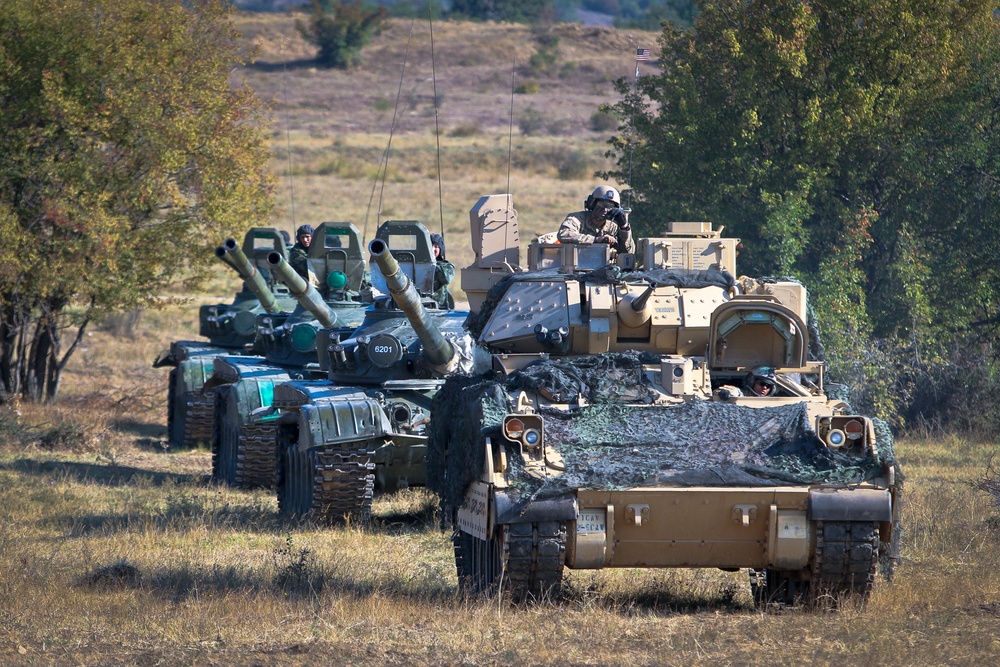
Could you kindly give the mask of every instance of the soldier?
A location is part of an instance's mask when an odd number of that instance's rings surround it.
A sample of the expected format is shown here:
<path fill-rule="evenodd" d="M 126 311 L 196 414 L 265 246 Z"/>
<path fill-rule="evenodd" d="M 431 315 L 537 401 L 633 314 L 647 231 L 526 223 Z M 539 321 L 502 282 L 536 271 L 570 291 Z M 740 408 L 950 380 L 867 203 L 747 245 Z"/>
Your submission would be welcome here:
<path fill-rule="evenodd" d="M 442 308 L 453 309 L 455 305 L 454 299 L 448 288 L 448 286 L 454 277 L 456 272 L 454 265 L 446 259 L 444 237 L 439 234 L 431 234 L 430 237 L 436 262 L 433 298 Z"/>
<path fill-rule="evenodd" d="M 764 397 L 773 396 L 775 388 L 776 376 L 774 369 L 769 366 L 756 366 L 747 375 L 744 381 L 744 391 L 746 391 L 748 396 L 755 396 Z"/>
<path fill-rule="evenodd" d="M 620 196 L 615 188 L 602 184 L 596 188 L 586 201 L 584 211 L 569 214 L 558 230 L 557 237 L 561 243 L 602 243 L 610 245 L 614 252 L 632 253 L 635 249 L 630 227 L 624 211 L 621 207 Z"/>
<path fill-rule="evenodd" d="M 304 224 L 299 227 L 296 232 L 296 242 L 289 251 L 289 255 L 288 262 L 297 273 L 306 280 L 311 282 L 308 259 L 308 251 L 311 243 L 314 230 L 312 226 L 308 224 Z"/>

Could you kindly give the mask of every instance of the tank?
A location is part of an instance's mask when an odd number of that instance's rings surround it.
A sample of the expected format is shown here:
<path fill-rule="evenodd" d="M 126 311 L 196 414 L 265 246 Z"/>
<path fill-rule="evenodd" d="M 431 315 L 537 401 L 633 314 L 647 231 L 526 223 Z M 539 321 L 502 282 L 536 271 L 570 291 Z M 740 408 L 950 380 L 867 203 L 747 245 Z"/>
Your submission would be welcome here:
<path fill-rule="evenodd" d="M 324 328 L 346 337 L 362 322 L 367 305 L 361 298 L 366 282 L 359 230 L 351 223 L 323 222 L 315 231 L 308 255 L 311 277 L 322 287 L 322 292 L 297 274 L 288 263 L 285 254 L 278 251 L 268 252 L 264 262 L 271 275 L 286 288 L 297 304 L 292 312 L 262 313 L 255 320 L 254 356 L 221 355 L 214 360 L 214 376 L 206 383 L 204 394 L 213 394 L 212 478 L 240 488 L 273 487 L 275 480 L 275 422 L 273 418 L 251 419 L 253 411 L 272 406 L 274 386 L 287 381 L 325 378 L 317 357 L 317 332 Z"/>
<path fill-rule="evenodd" d="M 231 238 L 215 250 L 216 256 L 236 271 L 244 281 L 232 303 L 200 306 L 199 315 L 199 332 L 205 341 L 176 341 L 155 360 L 154 367 L 172 366 L 168 380 L 168 442 L 174 446 L 191 447 L 211 441 L 214 394 L 202 392 L 204 385 L 212 376 L 215 358 L 222 354 L 239 355 L 251 353 L 256 331 L 256 320 L 259 315 L 293 309 L 295 303 L 285 286 L 277 283 L 266 269 L 265 260 L 268 253 L 277 252 L 287 255 L 287 249 L 279 231 L 272 228 L 252 228 L 245 236 L 242 248 Z"/>
<path fill-rule="evenodd" d="M 362 324 L 349 338 L 329 329 L 320 332 L 320 363 L 328 373 L 325 382 L 289 382 L 275 387 L 274 406 L 279 409 L 277 496 L 281 515 L 327 524 L 345 521 L 368 522 L 373 493 L 426 484 L 427 429 L 431 418 L 431 400 L 448 374 L 472 371 L 474 342 L 462 329 L 468 312 L 440 309 L 431 297 L 435 265 L 428 230 L 417 221 L 386 221 L 369 244 L 373 290 L 377 295 Z"/>
<path fill-rule="evenodd" d="M 706 222 L 669 222 L 659 237 L 637 239 L 636 253 L 612 256 L 608 246 L 531 243 L 524 269 L 502 226 L 517 224 L 508 194 L 482 199 L 471 215 L 476 262 L 461 274 L 473 310 L 469 331 L 492 356 L 492 374 L 449 378 L 435 398 L 427 483 L 438 494 L 455 529 L 454 548 L 460 590 L 472 594 L 508 591 L 517 599 L 539 599 L 558 592 L 565 569 L 708 567 L 749 572 L 753 598 L 758 605 L 836 602 L 849 593 L 866 600 L 881 565 L 888 575 L 897 557 L 902 480 L 888 428 L 826 395 L 823 362 L 809 357 L 812 330 L 804 286 L 791 280 L 734 278 L 737 239 L 726 238 Z M 747 380 L 766 376 L 774 386 L 768 394 L 757 396 Z"/>

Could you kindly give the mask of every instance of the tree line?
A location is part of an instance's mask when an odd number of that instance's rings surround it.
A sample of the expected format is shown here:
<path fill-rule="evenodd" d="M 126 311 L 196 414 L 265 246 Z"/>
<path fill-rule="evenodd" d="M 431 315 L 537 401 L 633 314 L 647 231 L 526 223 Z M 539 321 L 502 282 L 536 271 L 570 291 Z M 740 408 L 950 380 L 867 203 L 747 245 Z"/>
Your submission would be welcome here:
<path fill-rule="evenodd" d="M 740 270 L 752 275 L 795 276 L 809 287 L 834 377 L 850 384 L 856 407 L 869 409 L 899 426 L 932 425 L 972 428 L 997 435 L 1000 414 L 992 397 L 1000 387 L 1000 365 L 994 352 L 1000 314 L 1000 38 L 994 2 L 968 0 L 907 3 L 887 0 L 704 0 L 691 29 L 663 26 L 659 75 L 617 82 L 623 100 L 614 106 L 624 129 L 611 143 L 617 168 L 606 175 L 628 183 L 638 220 L 713 220 L 741 239 Z"/>

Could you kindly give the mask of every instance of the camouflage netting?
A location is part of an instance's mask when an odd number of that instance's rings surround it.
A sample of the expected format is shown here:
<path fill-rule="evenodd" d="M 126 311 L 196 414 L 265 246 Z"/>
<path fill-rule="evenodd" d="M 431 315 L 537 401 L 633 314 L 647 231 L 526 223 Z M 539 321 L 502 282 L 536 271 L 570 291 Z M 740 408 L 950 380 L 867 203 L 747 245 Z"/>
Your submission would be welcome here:
<path fill-rule="evenodd" d="M 502 381 L 484 377 L 451 378 L 436 398 L 428 458 L 428 484 L 448 504 L 458 504 L 466 487 L 482 471 L 485 437 L 500 438 L 500 424 L 512 398 L 519 390 L 557 395 L 572 406 L 580 395 L 590 404 L 563 410 L 545 409 L 544 441 L 553 446 L 563 459 L 564 472 L 543 482 L 523 477 L 516 489 L 522 497 L 546 497 L 579 488 L 608 490 L 648 486 L 766 486 L 796 484 L 858 482 L 881 474 L 886 464 L 894 464 L 891 436 L 886 443 L 879 433 L 879 455 L 857 458 L 825 447 L 816 437 L 803 404 L 756 408 L 699 400 L 675 406 L 648 405 L 651 393 L 641 372 L 642 355 L 631 353 L 538 362 Z M 523 468 L 513 447 L 509 454 L 515 474 Z"/>
<path fill-rule="evenodd" d="M 630 272 L 621 270 L 617 265 L 610 265 L 593 271 L 575 274 L 574 279 L 593 284 L 645 283 L 657 286 L 671 286 L 681 288 L 699 288 L 713 286 L 729 289 L 737 283 L 732 275 L 724 271 L 710 270 L 679 273 L 667 270 L 634 271 Z M 478 312 L 471 312 L 464 325 L 472 335 L 478 339 L 497 305 L 501 300 L 512 282 L 527 280 L 564 280 L 568 275 L 559 269 L 548 269 L 538 271 L 517 273 L 506 277 L 491 288 Z"/>

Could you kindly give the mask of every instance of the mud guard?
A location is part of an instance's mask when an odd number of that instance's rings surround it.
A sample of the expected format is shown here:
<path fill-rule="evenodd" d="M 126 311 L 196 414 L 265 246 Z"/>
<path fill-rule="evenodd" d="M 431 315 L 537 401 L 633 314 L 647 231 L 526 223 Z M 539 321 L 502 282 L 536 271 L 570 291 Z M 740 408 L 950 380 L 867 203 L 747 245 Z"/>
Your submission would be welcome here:
<path fill-rule="evenodd" d="M 884 489 L 856 489 L 842 488 L 840 489 L 812 489 L 809 494 L 809 519 L 816 521 L 892 522 L 892 499 L 889 491 Z"/>
<path fill-rule="evenodd" d="M 497 490 L 494 495 L 495 503 L 493 507 L 494 516 L 493 525 L 506 524 L 516 524 L 555 521 L 575 521 L 577 517 L 577 502 L 576 497 L 571 495 L 559 498 L 522 502 L 515 502 L 507 494 Z"/>

